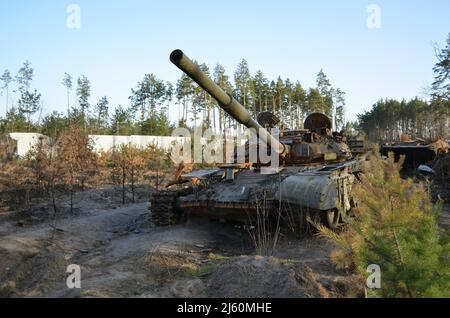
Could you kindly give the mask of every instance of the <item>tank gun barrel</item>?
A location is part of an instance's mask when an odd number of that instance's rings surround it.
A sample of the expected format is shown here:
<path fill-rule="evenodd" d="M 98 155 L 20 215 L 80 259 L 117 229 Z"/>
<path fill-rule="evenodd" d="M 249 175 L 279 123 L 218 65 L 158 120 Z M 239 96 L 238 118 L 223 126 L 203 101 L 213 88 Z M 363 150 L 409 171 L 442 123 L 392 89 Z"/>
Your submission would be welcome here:
<path fill-rule="evenodd" d="M 288 149 L 275 138 L 253 118 L 251 116 L 248 110 L 220 87 L 213 80 L 200 70 L 200 68 L 187 56 L 180 50 L 176 50 L 171 53 L 170 58 L 171 62 L 184 72 L 188 76 L 215 99 L 223 110 L 240 123 L 249 128 L 255 129 L 260 139 L 265 142 L 274 149 L 279 151 L 280 155 L 285 155 Z"/>

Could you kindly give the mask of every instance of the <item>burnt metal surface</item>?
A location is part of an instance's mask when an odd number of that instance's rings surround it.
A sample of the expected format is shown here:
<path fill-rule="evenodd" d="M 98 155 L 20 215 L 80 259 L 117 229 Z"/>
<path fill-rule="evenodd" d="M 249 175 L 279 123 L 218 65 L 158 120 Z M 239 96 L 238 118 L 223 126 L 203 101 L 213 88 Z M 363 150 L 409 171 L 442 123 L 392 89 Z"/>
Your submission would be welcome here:
<path fill-rule="evenodd" d="M 313 113 L 307 117 L 304 124 L 304 128 L 311 131 L 319 131 L 327 129 L 331 131 L 332 127 L 332 122 L 330 118 L 324 114 L 320 113 Z"/>
<path fill-rule="evenodd" d="M 380 150 L 382 155 L 387 156 L 391 152 L 393 153 L 396 161 L 399 161 L 401 156 L 405 156 L 403 167 L 403 169 L 415 169 L 424 164 L 431 165 L 435 159 L 449 152 L 450 146 L 444 139 L 438 139 L 432 142 L 426 142 L 422 140 L 416 140 L 390 143 L 383 144 Z"/>
<path fill-rule="evenodd" d="M 338 210 L 347 213 L 354 205 L 352 189 L 362 168 L 363 152 L 353 155 L 344 135 L 332 131 L 332 120 L 324 114 L 314 113 L 306 117 L 303 130 L 289 130 L 271 113 L 261 113 L 257 121 L 251 117 L 247 109 L 219 87 L 205 74 L 180 50 L 172 52 L 170 60 L 215 99 L 220 107 L 237 121 L 247 127 L 259 129 L 259 139 L 271 146 L 271 151 L 276 151 L 279 158 L 279 167 L 272 168 L 259 162 L 249 162 L 250 149 L 257 149 L 258 145 L 246 143 L 244 147 L 246 164 L 225 164 L 212 169 L 199 170 L 179 175 L 178 184 L 187 185 L 185 194 L 177 195 L 175 206 L 188 215 L 199 215 L 215 219 L 224 219 L 244 221 L 264 209 L 272 215 L 282 212 L 286 206 L 301 218 L 307 215 L 301 211 L 331 215 L 331 220 L 339 218 Z M 266 129 L 276 127 L 280 132 L 279 140 L 270 135 Z M 238 158 L 236 149 L 234 159 Z"/>
<path fill-rule="evenodd" d="M 219 175 L 223 172 L 222 169 L 207 169 L 209 170 L 203 169 L 205 170 L 196 170 L 186 174 L 181 175 L 181 178 L 186 179 L 198 178 L 203 179 L 215 176 L 215 175 Z"/>

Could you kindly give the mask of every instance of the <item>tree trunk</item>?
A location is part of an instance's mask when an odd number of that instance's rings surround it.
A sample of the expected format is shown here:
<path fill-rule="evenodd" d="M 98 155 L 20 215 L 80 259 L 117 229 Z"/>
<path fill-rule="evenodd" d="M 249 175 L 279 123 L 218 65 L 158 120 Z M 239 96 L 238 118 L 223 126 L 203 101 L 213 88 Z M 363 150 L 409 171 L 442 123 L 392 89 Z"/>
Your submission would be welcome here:
<path fill-rule="evenodd" d="M 70 117 L 70 92 L 68 88 L 67 90 L 67 115 L 69 119 Z"/>
<path fill-rule="evenodd" d="M 9 88 L 10 87 L 6 86 L 6 107 L 5 114 L 5 118 L 7 118 L 8 110 L 9 94 Z"/>
<path fill-rule="evenodd" d="M 132 201 L 134 204 L 135 200 L 135 173 L 134 168 L 131 168 L 131 183 L 132 197 Z"/>
<path fill-rule="evenodd" d="M 122 170 L 122 204 L 125 204 L 125 188 L 126 176 L 125 167 L 123 167 Z"/>
<path fill-rule="evenodd" d="M 73 189 L 71 185 L 70 194 L 70 213 L 73 214 Z"/>

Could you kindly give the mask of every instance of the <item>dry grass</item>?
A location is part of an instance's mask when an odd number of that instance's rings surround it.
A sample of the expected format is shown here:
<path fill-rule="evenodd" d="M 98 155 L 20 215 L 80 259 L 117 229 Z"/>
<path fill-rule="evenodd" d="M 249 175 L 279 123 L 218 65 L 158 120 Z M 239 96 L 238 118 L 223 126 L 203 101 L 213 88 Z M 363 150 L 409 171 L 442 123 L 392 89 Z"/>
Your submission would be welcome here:
<path fill-rule="evenodd" d="M 267 199 L 266 193 L 263 193 L 260 197 L 255 200 L 256 212 L 256 218 L 249 216 L 249 221 L 248 230 L 257 254 L 267 256 L 273 255 L 275 251 L 280 238 L 281 208 L 278 209 L 275 222 L 271 216 L 272 214 L 270 209 L 270 205 Z"/>

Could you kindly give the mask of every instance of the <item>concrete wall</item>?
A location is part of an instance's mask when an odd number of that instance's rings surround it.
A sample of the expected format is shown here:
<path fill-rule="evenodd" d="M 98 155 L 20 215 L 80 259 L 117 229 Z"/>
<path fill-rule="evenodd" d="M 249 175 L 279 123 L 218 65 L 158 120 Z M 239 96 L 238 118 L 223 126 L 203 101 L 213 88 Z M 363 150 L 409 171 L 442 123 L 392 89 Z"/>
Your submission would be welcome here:
<path fill-rule="evenodd" d="M 38 133 L 9 133 L 9 137 L 14 140 L 17 141 L 17 155 L 20 156 L 25 156 L 38 142 L 41 138 L 45 140 L 45 141 L 49 141 L 49 137 L 46 136 Z"/>
<path fill-rule="evenodd" d="M 122 145 L 126 145 L 130 144 L 138 147 L 145 148 L 152 145 L 169 152 L 175 143 L 183 144 L 185 140 L 189 142 L 191 138 L 160 136 L 141 136 L 137 135 L 127 136 L 103 135 L 89 135 L 93 143 L 94 150 L 98 153 L 111 150 Z M 37 133 L 10 133 L 9 136 L 13 139 L 17 141 L 17 155 L 21 157 L 27 154 L 39 140 L 41 138 L 50 142 L 50 138 L 44 135 Z M 200 143 L 205 144 L 205 140 L 202 138 Z M 232 152 L 229 153 L 231 161 Z M 242 145 L 246 142 L 243 139 Z"/>
<path fill-rule="evenodd" d="M 147 136 L 139 135 L 125 136 L 103 135 L 90 135 L 89 137 L 92 139 L 95 151 L 98 152 L 107 151 L 119 146 L 124 145 L 130 144 L 138 147 L 145 148 L 151 145 L 155 146 L 158 148 L 168 151 L 172 148 L 173 144 L 177 142 L 182 143 L 185 138 L 181 137 L 157 136 Z"/>
<path fill-rule="evenodd" d="M 151 136 L 140 136 L 136 135 L 130 136 L 100 135 L 89 135 L 93 143 L 94 150 L 99 153 L 103 151 L 108 151 L 116 147 L 123 145 L 131 144 L 138 147 L 144 148 L 153 145 L 168 152 L 176 142 L 183 143 L 185 138 L 181 137 Z M 49 140 L 49 137 L 38 133 L 10 133 L 9 137 L 17 141 L 17 156 L 24 156 L 36 145 L 40 138 L 44 138 L 45 140 Z"/>

